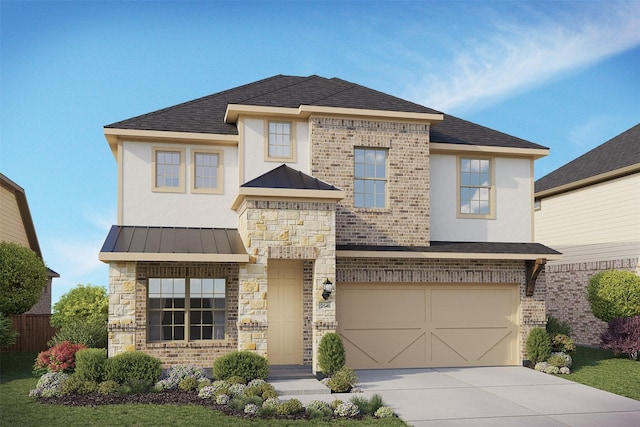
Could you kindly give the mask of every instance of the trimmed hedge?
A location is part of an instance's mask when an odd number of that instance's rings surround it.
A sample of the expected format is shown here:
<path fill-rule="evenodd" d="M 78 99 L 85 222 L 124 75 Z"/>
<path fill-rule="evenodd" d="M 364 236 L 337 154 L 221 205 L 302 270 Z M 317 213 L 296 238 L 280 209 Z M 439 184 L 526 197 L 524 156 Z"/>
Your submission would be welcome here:
<path fill-rule="evenodd" d="M 75 373 L 82 378 L 90 381 L 101 382 L 103 379 L 105 368 L 105 364 L 107 360 L 107 350 L 104 348 L 87 348 L 78 351 L 75 356 L 76 360 L 76 364 Z"/>
<path fill-rule="evenodd" d="M 234 351 L 214 360 L 213 367 L 213 377 L 218 380 L 225 380 L 235 376 L 241 378 L 245 384 L 249 381 L 255 379 L 267 379 L 269 372 L 269 368 L 267 359 L 260 355 L 247 351 Z"/>
<path fill-rule="evenodd" d="M 108 358 L 104 366 L 104 379 L 114 381 L 120 384 L 126 384 L 131 386 L 136 389 L 149 388 L 157 382 L 161 374 L 161 364 L 160 360 L 141 352 L 125 352 L 110 358 Z"/>

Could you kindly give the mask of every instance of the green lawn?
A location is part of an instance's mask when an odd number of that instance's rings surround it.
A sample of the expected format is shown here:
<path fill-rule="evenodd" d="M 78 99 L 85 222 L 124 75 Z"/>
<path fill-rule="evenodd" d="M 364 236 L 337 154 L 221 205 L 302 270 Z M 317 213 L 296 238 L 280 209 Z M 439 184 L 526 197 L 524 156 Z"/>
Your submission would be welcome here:
<path fill-rule="evenodd" d="M 578 346 L 576 353 L 573 359 L 572 373 L 568 375 L 562 375 L 563 378 L 634 399 L 640 401 L 640 361 L 634 361 L 627 358 L 617 357 L 612 353 L 602 349 Z"/>
<path fill-rule="evenodd" d="M 61 426 L 67 427 L 80 426 L 163 426 L 195 425 L 252 426 L 318 426 L 328 424 L 324 421 L 298 421 L 262 419 L 249 420 L 237 417 L 227 416 L 207 408 L 195 405 L 116 405 L 92 407 L 70 407 L 39 404 L 27 393 L 36 386 L 37 378 L 30 374 L 36 353 L 0 353 L 0 426 L 14 427 L 21 426 L 44 426 L 48 427 Z M 344 420 L 331 421 L 330 425 L 337 426 L 367 427 L 372 426 L 406 426 L 399 418 L 381 419 L 368 418 L 362 421 Z"/>

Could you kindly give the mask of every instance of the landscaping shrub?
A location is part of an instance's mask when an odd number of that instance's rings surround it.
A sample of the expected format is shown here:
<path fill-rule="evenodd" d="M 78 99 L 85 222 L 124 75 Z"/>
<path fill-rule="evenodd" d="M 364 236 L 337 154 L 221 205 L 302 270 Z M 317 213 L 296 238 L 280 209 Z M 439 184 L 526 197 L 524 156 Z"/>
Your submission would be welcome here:
<path fill-rule="evenodd" d="M 331 376 L 345 366 L 345 350 L 340 336 L 336 333 L 331 332 L 324 335 L 321 340 L 318 349 L 318 360 L 320 368 L 324 374 Z"/>
<path fill-rule="evenodd" d="M 111 380 L 125 386 L 123 390 L 125 393 L 132 392 L 144 391 L 152 386 L 159 379 L 161 372 L 161 364 L 160 360 L 141 352 L 126 352 L 107 359 L 105 364 L 104 377 L 107 380 Z"/>
<path fill-rule="evenodd" d="M 550 337 L 554 337 L 559 334 L 565 335 L 567 337 L 571 335 L 572 331 L 571 327 L 567 321 L 562 321 L 550 315 L 547 320 L 546 330 Z"/>
<path fill-rule="evenodd" d="M 156 383 L 154 387 L 156 391 L 169 390 L 173 390 L 179 388 L 180 383 L 183 379 L 191 377 L 195 379 L 196 385 L 194 389 L 202 382 L 204 385 L 208 385 L 208 379 L 204 370 L 205 369 L 189 364 L 182 364 L 171 367 L 168 371 L 166 377 Z"/>
<path fill-rule="evenodd" d="M 572 358 L 568 354 L 561 352 L 552 352 L 547 360 L 548 364 L 559 368 L 564 367 L 571 367 L 572 363 Z"/>
<path fill-rule="evenodd" d="M 120 387 L 118 383 L 114 381 L 110 380 L 106 381 L 104 381 L 99 384 L 98 385 L 98 390 L 97 388 L 98 393 L 105 395 L 114 394 L 118 392 Z"/>
<path fill-rule="evenodd" d="M 308 403 L 305 408 L 305 412 L 309 418 L 313 419 L 324 418 L 329 418 L 333 415 L 333 411 L 327 402 L 319 400 L 313 400 Z"/>
<path fill-rule="evenodd" d="M 370 399 L 365 396 L 354 396 L 351 400 L 359 409 L 360 413 L 367 415 L 373 415 L 380 407 L 384 406 L 382 398 L 379 394 L 374 394 Z"/>
<path fill-rule="evenodd" d="M 75 374 L 89 381 L 100 382 L 103 380 L 104 368 L 107 358 L 107 350 L 104 348 L 99 349 L 95 348 L 87 348 L 78 351 L 75 356 L 76 362 Z"/>
<path fill-rule="evenodd" d="M 84 378 L 75 373 L 69 377 L 62 382 L 59 389 L 60 394 L 86 394 L 94 392 L 98 390 L 98 385 L 95 381 L 91 381 Z"/>
<path fill-rule="evenodd" d="M 4 316 L 4 314 L 0 312 L 0 348 L 6 348 L 14 345 L 16 340 L 18 336 L 18 332 L 11 329 L 12 325 L 12 320 Z"/>
<path fill-rule="evenodd" d="M 29 396 L 36 397 L 50 397 L 54 396 L 59 395 L 59 387 L 70 375 L 60 371 L 61 372 L 48 372 L 41 376 L 36 385 L 36 388 L 29 392 Z"/>
<path fill-rule="evenodd" d="M 47 283 L 47 273 L 45 265 L 34 251 L 17 243 L 2 241 L 0 245 L 0 311 L 8 316 L 22 314 L 29 310 L 40 298 L 41 294 Z"/>
<path fill-rule="evenodd" d="M 75 355 L 79 350 L 87 348 L 86 346 L 78 344 L 73 344 L 67 341 L 64 341 L 51 348 L 38 354 L 37 358 L 34 365 L 34 374 L 39 375 L 48 372 L 59 372 L 61 371 L 69 373 L 73 372 L 75 369 Z"/>
<path fill-rule="evenodd" d="M 181 379 L 179 383 L 178 388 L 183 391 L 190 391 L 195 390 L 198 386 L 198 380 L 194 377 L 186 377 L 182 379 Z"/>
<path fill-rule="evenodd" d="M 215 379 L 228 379 L 235 376 L 242 378 L 242 383 L 245 384 L 250 380 L 255 379 L 267 379 L 269 372 L 269 368 L 267 359 L 260 355 L 246 351 L 235 351 L 214 360 L 213 367 L 213 375 Z"/>
<path fill-rule="evenodd" d="M 607 330 L 601 336 L 601 340 L 602 348 L 611 350 L 618 354 L 626 354 L 632 359 L 637 360 L 640 349 L 640 315 L 628 318 L 616 318 L 610 321 Z"/>
<path fill-rule="evenodd" d="M 294 398 L 287 401 L 280 403 L 276 408 L 276 414 L 281 415 L 293 415 L 303 411 L 304 408 L 301 402 L 297 399 Z"/>
<path fill-rule="evenodd" d="M 77 344 L 82 344 L 90 348 L 106 348 L 108 339 L 107 320 L 102 316 L 95 315 L 82 319 L 74 318 L 64 323 L 60 330 L 54 335 L 48 343 L 49 346 L 53 346 L 61 342 L 66 341 Z"/>
<path fill-rule="evenodd" d="M 337 416 L 344 417 L 354 417 L 360 414 L 359 408 L 354 403 L 350 402 L 343 402 L 337 406 L 334 412 Z"/>
<path fill-rule="evenodd" d="M 537 326 L 531 330 L 527 338 L 526 345 L 526 354 L 533 364 L 546 360 L 551 351 L 551 341 L 546 330 Z"/>
<path fill-rule="evenodd" d="M 561 352 L 569 354 L 575 354 L 576 346 L 572 339 L 566 335 L 562 334 L 556 334 L 551 341 L 552 352 Z"/>
<path fill-rule="evenodd" d="M 594 316 L 599 319 L 608 322 L 618 317 L 632 317 L 640 314 L 640 276 L 628 271 L 609 270 L 597 273 L 590 280 L 587 289 L 587 300 L 589 301 Z"/>
<path fill-rule="evenodd" d="M 353 386 L 357 383 L 358 379 L 356 374 L 354 370 L 350 368 L 344 367 L 339 370 L 331 377 L 327 383 L 327 386 L 334 392 L 341 393 L 350 391 Z"/>
<path fill-rule="evenodd" d="M 375 411 L 374 416 L 378 418 L 390 418 L 395 416 L 393 409 L 389 407 L 383 406 L 379 408 L 379 409 Z"/>

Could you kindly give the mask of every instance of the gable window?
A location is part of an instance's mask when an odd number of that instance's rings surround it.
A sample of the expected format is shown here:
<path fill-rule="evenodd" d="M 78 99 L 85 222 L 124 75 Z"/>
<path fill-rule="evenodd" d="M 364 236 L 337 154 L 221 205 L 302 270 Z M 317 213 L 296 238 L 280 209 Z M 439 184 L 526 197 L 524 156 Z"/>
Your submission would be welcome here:
<path fill-rule="evenodd" d="M 226 301 L 226 281 L 222 278 L 150 278 L 148 282 L 148 341 L 152 342 L 165 341 L 182 341 L 217 340 L 225 338 Z"/>
<path fill-rule="evenodd" d="M 493 200 L 494 196 L 492 163 L 491 159 L 471 158 L 461 157 L 459 160 L 459 198 L 458 196 L 459 216 L 466 217 L 489 218 L 493 217 Z"/>
<path fill-rule="evenodd" d="M 387 164 L 387 150 L 383 149 L 372 149 L 356 148 L 354 159 L 354 206 L 366 208 L 386 208 Z"/>
<path fill-rule="evenodd" d="M 294 160 L 294 144 L 293 131 L 294 127 L 291 122 L 275 121 L 268 121 L 267 138 L 267 145 L 266 149 L 267 153 L 267 159 L 274 160 L 282 160 L 280 159 L 290 160 Z"/>
<path fill-rule="evenodd" d="M 153 148 L 153 191 L 178 192 L 183 192 L 185 184 L 184 169 L 184 149 L 167 149 Z"/>
<path fill-rule="evenodd" d="M 196 193 L 221 193 L 223 189 L 222 182 L 222 152 L 210 150 L 204 151 L 193 151 L 192 160 L 193 170 L 192 191 Z"/>

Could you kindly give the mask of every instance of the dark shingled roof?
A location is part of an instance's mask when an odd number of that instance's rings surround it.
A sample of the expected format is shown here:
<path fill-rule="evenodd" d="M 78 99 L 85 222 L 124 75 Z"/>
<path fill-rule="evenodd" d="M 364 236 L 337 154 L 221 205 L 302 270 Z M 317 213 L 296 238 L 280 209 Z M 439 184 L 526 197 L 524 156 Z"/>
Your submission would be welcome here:
<path fill-rule="evenodd" d="M 589 178 L 640 163 L 640 123 L 633 127 L 550 173 L 535 182 L 535 193 L 540 192 Z"/>
<path fill-rule="evenodd" d="M 559 255 L 561 253 L 539 243 L 519 243 L 497 242 L 462 242 L 432 241 L 429 246 L 386 246 L 364 245 L 337 245 L 335 250 L 350 251 L 369 251 L 392 252 L 423 252 L 466 253 L 489 254 L 516 254 Z"/>
<path fill-rule="evenodd" d="M 443 114 L 436 110 L 356 84 L 336 78 L 329 79 L 315 75 L 306 77 L 278 75 L 136 117 L 107 125 L 105 128 L 160 131 L 168 131 L 230 135 L 237 135 L 237 129 L 234 124 L 226 123 L 224 119 L 228 104 L 276 107 L 297 108 L 302 105 L 414 113 Z M 431 140 L 435 142 L 470 145 L 478 145 L 521 148 L 546 149 L 542 146 L 445 114 L 444 121 L 432 127 Z"/>
<path fill-rule="evenodd" d="M 113 252 L 151 253 L 202 254 L 246 254 L 246 250 L 237 229 L 173 227 L 121 226 L 112 226 L 100 252 L 106 253 Z"/>
<path fill-rule="evenodd" d="M 242 185 L 241 187 L 264 188 L 302 189 L 315 190 L 340 190 L 336 187 L 324 182 L 316 178 L 311 177 L 284 164 Z"/>

